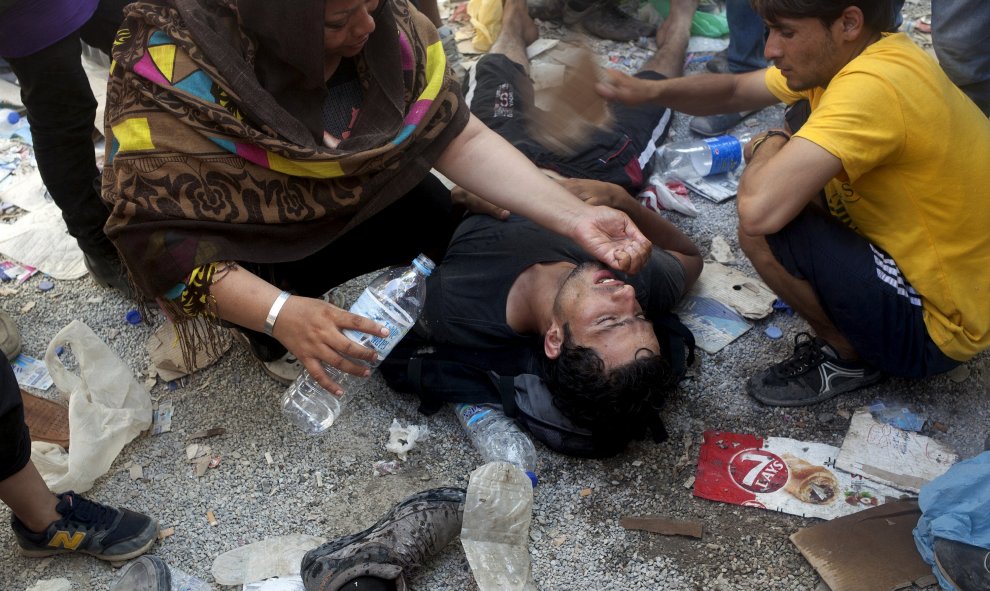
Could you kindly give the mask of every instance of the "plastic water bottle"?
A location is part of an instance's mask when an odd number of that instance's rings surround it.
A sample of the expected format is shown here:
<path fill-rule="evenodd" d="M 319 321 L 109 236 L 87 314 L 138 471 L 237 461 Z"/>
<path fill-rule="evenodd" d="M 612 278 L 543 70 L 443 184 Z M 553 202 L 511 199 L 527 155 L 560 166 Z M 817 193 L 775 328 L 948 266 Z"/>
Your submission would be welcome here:
<path fill-rule="evenodd" d="M 22 118 L 18 112 L 7 108 L 0 109 L 0 136 L 8 137 L 15 131 L 23 125 Z"/>
<path fill-rule="evenodd" d="M 738 136 L 726 135 L 710 138 L 686 140 L 665 145 L 657 153 L 657 170 L 666 176 L 684 180 L 690 180 L 735 170 L 743 160 L 743 147 L 751 140 L 752 134 L 747 132 Z"/>
<path fill-rule="evenodd" d="M 345 330 L 344 334 L 357 343 L 375 349 L 379 360 L 371 364 L 355 361 L 375 368 L 412 327 L 423 308 L 426 295 L 426 280 L 435 266 L 429 258 L 421 254 L 407 267 L 396 267 L 388 269 L 373 280 L 350 308 L 351 313 L 369 318 L 385 326 L 389 331 L 389 337 L 376 336 L 352 330 Z M 340 414 L 344 400 L 351 390 L 363 383 L 364 379 L 343 372 L 328 364 L 324 364 L 324 371 L 343 389 L 344 395 L 339 397 L 329 392 L 317 383 L 307 371 L 303 371 L 282 396 L 282 410 L 290 421 L 309 434 L 318 434 L 329 428 Z"/>
<path fill-rule="evenodd" d="M 171 581 L 170 591 L 210 591 L 211 587 L 208 583 L 176 567 L 169 567 L 170 571 Z"/>
<path fill-rule="evenodd" d="M 536 450 L 529 436 L 510 418 L 506 416 L 498 406 L 489 404 L 456 404 L 454 410 L 462 425 L 485 462 L 503 461 L 514 465 L 526 473 L 535 488 L 538 483 Z"/>

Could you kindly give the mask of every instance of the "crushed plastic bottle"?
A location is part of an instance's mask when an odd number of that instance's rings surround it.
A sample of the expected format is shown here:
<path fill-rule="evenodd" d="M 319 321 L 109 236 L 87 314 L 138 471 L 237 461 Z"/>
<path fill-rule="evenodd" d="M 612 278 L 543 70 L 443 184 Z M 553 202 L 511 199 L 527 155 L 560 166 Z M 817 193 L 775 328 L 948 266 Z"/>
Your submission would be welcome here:
<path fill-rule="evenodd" d="M 526 475 L 517 467 L 506 462 L 492 462 L 481 466 L 471 473 L 466 495 L 460 539 L 476 582 L 480 591 L 537 591 L 532 579 L 531 562 L 528 545 L 533 501 L 533 489 Z"/>
<path fill-rule="evenodd" d="M 256 582 L 278 576 L 298 575 L 303 555 L 308 551 L 326 542 L 326 538 L 300 534 L 291 534 L 268 538 L 239 547 L 219 555 L 214 559 L 211 572 L 217 583 L 223 585 L 239 585 Z"/>

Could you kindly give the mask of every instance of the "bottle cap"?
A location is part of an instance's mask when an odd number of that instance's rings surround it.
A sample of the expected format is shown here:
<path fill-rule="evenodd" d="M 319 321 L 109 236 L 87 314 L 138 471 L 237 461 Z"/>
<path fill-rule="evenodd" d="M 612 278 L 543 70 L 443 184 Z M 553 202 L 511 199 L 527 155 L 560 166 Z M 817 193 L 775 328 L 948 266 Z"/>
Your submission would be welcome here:
<path fill-rule="evenodd" d="M 538 478 L 536 474 L 534 472 L 530 471 L 526 471 L 525 473 L 530 479 L 532 483 L 533 488 L 536 488 L 538 484 Z"/>
<path fill-rule="evenodd" d="M 420 254 L 413 260 L 412 265 L 416 268 L 425 276 L 430 276 L 436 264 L 428 257 L 424 254 Z"/>
<path fill-rule="evenodd" d="M 6 118 L 7 123 L 12 125 L 17 124 L 20 120 L 20 116 L 18 112 L 12 110 L 7 113 Z"/>
<path fill-rule="evenodd" d="M 128 323 L 135 325 L 139 324 L 142 320 L 141 313 L 136 309 L 132 309 L 126 313 L 125 317 Z"/>

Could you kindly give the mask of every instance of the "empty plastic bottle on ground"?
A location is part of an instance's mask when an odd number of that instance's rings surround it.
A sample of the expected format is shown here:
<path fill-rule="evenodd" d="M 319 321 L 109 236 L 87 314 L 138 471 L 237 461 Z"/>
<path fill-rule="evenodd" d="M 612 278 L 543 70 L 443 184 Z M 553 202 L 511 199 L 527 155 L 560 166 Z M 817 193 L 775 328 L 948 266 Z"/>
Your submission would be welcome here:
<path fill-rule="evenodd" d="M 485 462 L 504 461 L 516 466 L 526 473 L 535 488 L 538 482 L 536 450 L 529 436 L 518 426 L 514 420 L 506 416 L 498 406 L 486 404 L 458 404 L 453 407 L 458 418 Z"/>
<path fill-rule="evenodd" d="M 745 133 L 738 136 L 727 135 L 710 138 L 679 141 L 664 145 L 657 154 L 657 171 L 666 176 L 684 180 L 690 180 L 711 175 L 730 172 L 736 169 L 742 161 L 743 149 L 753 134 Z"/>
<path fill-rule="evenodd" d="M 0 136 L 9 137 L 9 134 L 22 126 L 22 119 L 18 112 L 5 108 L 0 110 Z"/>
<path fill-rule="evenodd" d="M 407 267 L 396 267 L 388 269 L 373 280 L 350 308 L 350 312 L 373 320 L 385 326 L 389 331 L 389 337 L 380 337 L 352 330 L 345 330 L 344 334 L 357 343 L 377 350 L 379 360 L 369 366 L 376 367 L 412 327 L 423 308 L 426 294 L 426 279 L 435 267 L 433 261 L 421 254 Z M 324 370 L 343 389 L 344 395 L 340 397 L 330 393 L 317 383 L 308 372 L 304 370 L 281 398 L 283 411 L 291 422 L 310 434 L 318 434 L 329 428 L 339 415 L 345 398 L 354 388 L 363 383 L 363 379 L 343 372 L 328 364 L 324 364 Z"/>

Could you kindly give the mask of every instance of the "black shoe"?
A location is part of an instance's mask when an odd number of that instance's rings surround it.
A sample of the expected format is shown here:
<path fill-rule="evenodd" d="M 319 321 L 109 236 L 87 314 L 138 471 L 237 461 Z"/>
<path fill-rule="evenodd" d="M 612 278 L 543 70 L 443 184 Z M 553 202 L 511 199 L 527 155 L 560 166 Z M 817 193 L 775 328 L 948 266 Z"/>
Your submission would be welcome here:
<path fill-rule="evenodd" d="M 395 582 L 396 588 L 407 589 L 405 577 L 409 570 L 436 553 L 459 535 L 462 522 L 465 493 L 464 489 L 440 488 L 415 494 L 397 504 L 377 523 L 365 531 L 336 539 L 306 553 L 301 564 L 301 573 L 306 591 L 326 591 L 342 589 L 359 578 L 369 578 Z"/>
<path fill-rule="evenodd" d="M 706 68 L 709 72 L 722 74 L 726 73 L 730 73 L 728 62 L 727 52 L 722 51 L 716 54 L 706 62 Z"/>
<path fill-rule="evenodd" d="M 934 547 L 935 564 L 942 576 L 960 591 L 985 591 L 990 590 L 990 549 L 982 548 L 955 541 L 935 537 Z"/>
<path fill-rule="evenodd" d="M 656 28 L 627 14 L 620 9 L 611 0 L 600 0 L 580 9 L 570 2 L 564 2 L 563 20 L 566 25 L 571 26 L 580 24 L 587 32 L 603 39 L 618 41 L 635 41 L 642 37 L 648 37 L 655 34 Z"/>
<path fill-rule="evenodd" d="M 528 12 L 531 18 L 551 21 L 560 20 L 563 14 L 563 0 L 527 0 L 527 6 Z"/>
<path fill-rule="evenodd" d="M 121 569 L 119 577 L 110 587 L 110 591 L 171 591 L 172 583 L 170 569 L 164 561 L 156 556 L 143 556 L 131 562 Z"/>
<path fill-rule="evenodd" d="M 96 283 L 102 287 L 115 289 L 130 299 L 133 299 L 133 292 L 122 263 L 116 254 L 99 256 L 94 255 L 84 252 L 84 264 Z"/>
<path fill-rule="evenodd" d="M 822 402 L 838 395 L 871 385 L 883 379 L 882 373 L 878 370 L 856 362 L 842 361 L 828 344 L 804 332 L 795 336 L 795 348 L 792 356 L 749 379 L 747 383 L 747 392 L 757 400 L 771 406 L 802 406 Z"/>
<path fill-rule="evenodd" d="M 158 534 L 158 524 L 148 516 L 125 509 L 117 509 L 88 500 L 70 491 L 60 495 L 56 510 L 62 517 L 48 526 L 43 533 L 35 533 L 28 530 L 16 516 L 12 516 L 11 524 L 22 554 L 29 557 L 44 557 L 67 552 L 79 552 L 113 562 L 128 560 L 144 553 L 154 544 Z"/>

